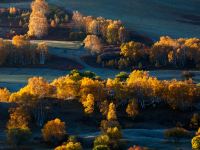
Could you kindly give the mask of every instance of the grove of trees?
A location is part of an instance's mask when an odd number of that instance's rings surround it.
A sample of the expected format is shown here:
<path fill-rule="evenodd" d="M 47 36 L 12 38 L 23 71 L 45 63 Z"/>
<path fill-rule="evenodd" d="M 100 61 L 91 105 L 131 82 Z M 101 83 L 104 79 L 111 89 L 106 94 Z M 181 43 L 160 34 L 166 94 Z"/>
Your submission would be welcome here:
<path fill-rule="evenodd" d="M 80 31 L 85 33 L 88 35 L 85 40 L 85 42 L 86 48 L 90 48 L 92 51 L 96 51 L 97 53 L 102 50 L 102 45 L 100 42 L 100 41 L 104 43 L 111 44 L 119 44 L 123 42 L 125 42 L 129 40 L 129 33 L 120 20 L 112 20 L 106 19 L 102 17 L 98 17 L 96 18 L 92 16 L 85 16 L 80 13 L 81 12 L 75 11 L 73 12 L 72 21 L 74 22 L 75 26 L 74 28 L 78 28 Z M 95 43 L 96 45 L 96 46 L 94 45 Z M 89 45 L 91 46 L 86 46 Z"/>
<path fill-rule="evenodd" d="M 126 112 L 128 117 L 135 118 L 146 106 L 151 106 L 155 107 L 161 103 L 167 105 L 172 109 L 184 111 L 194 106 L 200 100 L 200 87 L 198 86 L 190 80 L 182 81 L 170 80 L 172 81 L 161 81 L 154 77 L 149 76 L 148 72 L 136 70 L 131 73 L 126 80 L 120 80 L 120 78 L 102 80 L 100 79 L 96 79 L 93 73 L 81 73 L 75 70 L 66 76 L 56 79 L 50 83 L 41 77 L 34 77 L 29 79 L 28 84 L 17 92 L 11 93 L 5 89 L 1 89 L 0 96 L 2 101 L 13 102 L 16 104 L 10 111 L 10 118 L 7 124 L 7 133 L 9 141 L 14 141 L 13 144 L 22 144 L 20 139 L 27 138 L 31 135 L 29 124 L 30 120 L 34 120 L 37 125 L 41 127 L 43 126 L 42 133 L 44 141 L 57 144 L 66 138 L 66 128 L 65 123 L 58 119 L 48 121 L 48 105 L 55 100 L 77 100 L 81 103 L 86 114 L 90 114 L 91 115 L 97 112 L 101 112 L 103 119 L 100 124 L 101 134 L 94 140 L 94 149 L 102 148 L 111 149 L 118 149 L 122 146 L 120 140 L 122 136 L 120 124 L 119 124 L 117 115 L 118 109 L 121 105 L 125 106 L 124 112 Z M 76 147 L 80 149 L 82 148 L 79 142 L 73 141 L 68 141 L 56 149 L 61 149 L 67 147 Z M 174 132 L 168 135 L 174 137 Z M 46 100 L 51 99 L 51 102 Z M 178 137 L 180 135 L 178 131 Z"/>
<path fill-rule="evenodd" d="M 138 69 L 147 68 L 167 68 L 165 67 L 172 68 L 194 68 L 199 69 L 200 67 L 200 62 L 199 58 L 200 54 L 200 39 L 196 38 L 185 38 L 173 39 L 167 36 L 162 36 L 164 37 L 160 37 L 160 40 L 156 42 L 151 46 L 148 46 L 142 43 L 133 41 L 122 43 L 120 47 L 120 57 L 117 57 L 113 60 L 108 60 L 107 62 L 103 61 L 103 60 L 98 61 L 98 63 L 106 64 L 107 63 L 109 66 L 114 67 L 119 69 L 128 68 L 140 68 Z M 113 61 L 113 63 L 110 62 Z"/>
<path fill-rule="evenodd" d="M 0 96 L 2 100 L 7 100 L 11 102 L 30 101 L 25 99 L 29 96 L 34 99 L 38 99 L 37 103 L 38 102 L 45 98 L 54 98 L 67 100 L 68 99 L 78 99 L 82 103 L 86 113 L 93 113 L 97 105 L 99 109 L 104 115 L 103 111 L 104 112 L 108 112 L 108 120 L 113 120 L 116 118 L 114 113 L 117 106 L 121 104 L 127 104 L 126 112 L 131 118 L 139 113 L 139 108 L 144 108 L 148 105 L 152 105 L 158 103 L 165 103 L 173 109 L 177 109 L 184 110 L 194 106 L 198 101 L 200 97 L 200 87 L 196 84 L 189 80 L 182 81 L 172 80 L 166 81 L 158 80 L 157 78 L 149 76 L 148 72 L 144 71 L 134 70 L 125 81 L 120 81 L 119 78 L 103 80 L 92 78 L 82 76 L 79 72 L 74 71 L 70 74 L 64 77 L 61 77 L 49 83 L 42 77 L 34 77 L 29 79 L 27 86 L 26 86 L 17 92 L 11 94 L 7 89 L 1 89 Z"/>
<path fill-rule="evenodd" d="M 30 16 L 29 23 L 29 28 L 28 35 L 30 36 L 34 36 L 38 38 L 40 38 L 48 34 L 48 25 L 49 27 L 48 23 L 47 18 L 45 15 L 47 14 L 48 10 L 48 5 L 46 1 L 44 0 L 36 0 L 32 2 L 31 6 L 32 12 Z"/>
<path fill-rule="evenodd" d="M 197 130 L 199 131 L 197 131 L 195 136 L 193 137 L 191 141 L 192 147 L 193 150 L 197 150 L 200 149 L 200 129 Z"/>
<path fill-rule="evenodd" d="M 48 48 L 46 44 L 44 43 L 40 43 L 37 45 L 35 45 L 31 44 L 27 37 L 21 35 L 17 35 L 13 37 L 12 42 L 1 39 L 0 40 L 0 54 L 1 58 L 0 61 L 0 65 L 30 65 L 41 64 L 45 64 L 48 58 Z"/>

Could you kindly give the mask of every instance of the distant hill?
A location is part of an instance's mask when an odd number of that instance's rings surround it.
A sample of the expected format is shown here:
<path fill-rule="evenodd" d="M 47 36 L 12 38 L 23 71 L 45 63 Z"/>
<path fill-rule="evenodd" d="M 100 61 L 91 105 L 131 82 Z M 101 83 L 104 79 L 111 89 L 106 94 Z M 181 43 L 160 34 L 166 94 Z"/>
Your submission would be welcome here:
<path fill-rule="evenodd" d="M 10 3 L 23 2 L 29 2 L 33 0 L 0 0 L 0 3 Z"/>

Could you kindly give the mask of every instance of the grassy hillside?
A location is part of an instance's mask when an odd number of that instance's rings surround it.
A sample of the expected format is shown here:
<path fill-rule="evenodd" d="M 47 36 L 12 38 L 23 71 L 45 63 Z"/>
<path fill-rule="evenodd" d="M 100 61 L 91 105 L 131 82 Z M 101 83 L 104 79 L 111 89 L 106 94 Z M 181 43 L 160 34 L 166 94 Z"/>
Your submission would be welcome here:
<path fill-rule="evenodd" d="M 23 2 L 29 2 L 33 0 L 1 0 L 0 3 L 10 3 Z"/>

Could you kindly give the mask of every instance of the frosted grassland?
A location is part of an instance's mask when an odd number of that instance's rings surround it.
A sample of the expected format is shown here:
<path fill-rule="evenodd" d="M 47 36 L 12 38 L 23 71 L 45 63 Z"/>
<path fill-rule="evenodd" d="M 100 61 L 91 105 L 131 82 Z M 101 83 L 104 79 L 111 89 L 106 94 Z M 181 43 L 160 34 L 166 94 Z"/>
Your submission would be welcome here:
<path fill-rule="evenodd" d="M 81 0 L 47 0 L 48 2 L 56 5 L 63 6 L 70 10 L 78 10 L 83 13 L 87 15 L 101 16 L 112 19 L 120 19 L 125 23 L 127 27 L 139 33 L 139 34 L 143 34 L 147 36 L 152 38 L 153 40 L 157 40 L 161 36 L 168 35 L 174 38 L 185 37 L 200 37 L 199 30 L 200 32 L 200 8 L 199 10 L 200 4 L 200 0 L 189 0 L 185 1 L 181 0 L 128 0 L 124 1 L 104 0 L 84 0 L 84 2 Z M 1 4 L 0 2 L 1 7 L 17 6 L 18 7 L 29 7 L 29 3 L 23 3 Z"/>

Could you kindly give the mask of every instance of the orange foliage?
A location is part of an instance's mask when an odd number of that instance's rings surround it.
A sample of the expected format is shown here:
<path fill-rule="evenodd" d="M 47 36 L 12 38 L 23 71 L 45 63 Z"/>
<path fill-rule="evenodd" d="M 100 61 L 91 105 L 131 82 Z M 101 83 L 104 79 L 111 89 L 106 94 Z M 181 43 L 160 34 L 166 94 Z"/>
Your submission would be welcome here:
<path fill-rule="evenodd" d="M 42 134 L 44 139 L 46 142 L 50 142 L 54 143 L 58 142 L 62 140 L 66 134 L 66 131 L 65 122 L 62 122 L 60 119 L 56 118 L 56 119 L 49 121 L 45 124 L 42 130 Z"/>
<path fill-rule="evenodd" d="M 20 48 L 28 46 L 30 46 L 30 41 L 26 39 L 26 37 L 22 35 L 17 35 L 13 37 L 12 42 L 13 45 L 19 48 L 20 46 Z"/>
<path fill-rule="evenodd" d="M 9 89 L 8 91 L 5 87 L 4 89 L 0 89 L 0 102 L 8 102 L 10 97 L 10 93 L 11 94 L 9 91 Z"/>

